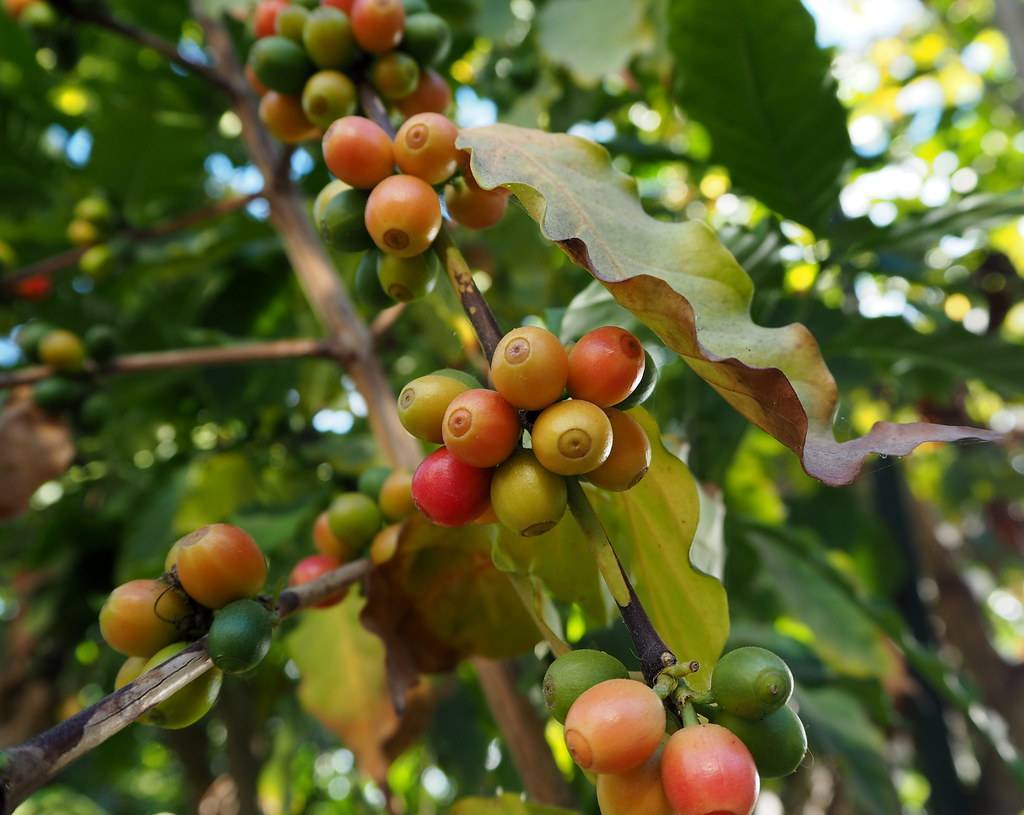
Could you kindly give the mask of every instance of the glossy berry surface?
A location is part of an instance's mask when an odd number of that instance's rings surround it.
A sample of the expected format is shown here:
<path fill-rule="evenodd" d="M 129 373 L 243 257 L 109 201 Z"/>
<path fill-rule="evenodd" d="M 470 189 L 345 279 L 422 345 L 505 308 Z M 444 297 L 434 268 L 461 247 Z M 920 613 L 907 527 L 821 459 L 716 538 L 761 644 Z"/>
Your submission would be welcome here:
<path fill-rule="evenodd" d="M 177 559 L 177 570 L 182 586 L 189 595 L 207 608 L 218 609 L 236 600 L 256 596 L 264 586 L 267 574 L 267 563 L 263 552 L 251 537 L 240 528 L 226 524 L 213 524 L 199 529 L 181 539 Z"/>
<path fill-rule="evenodd" d="M 406 258 L 421 254 L 429 248 L 439 232 L 442 218 L 440 203 L 432 187 L 421 179 L 407 175 L 395 175 L 384 179 L 372 191 L 366 206 L 365 220 L 367 229 L 376 244 L 383 252 Z"/>
<path fill-rule="evenodd" d="M 658 382 L 659 376 L 658 366 L 648 351 L 644 350 L 645 358 L 644 371 L 640 381 L 628 397 L 614 406 L 620 410 L 624 410 L 641 405 L 647 401 L 653 394 Z"/>
<path fill-rule="evenodd" d="M 564 478 L 549 471 L 538 462 L 531 451 L 519 450 L 495 470 L 491 486 L 491 505 L 498 520 L 507 528 L 523 536 L 530 537 L 542 534 L 553 528 L 564 515 L 567 505 L 567 489 Z"/>
<path fill-rule="evenodd" d="M 434 65 L 444 60 L 450 50 L 452 35 L 449 26 L 440 16 L 427 12 L 421 12 L 407 16 L 402 45 L 403 49 L 413 56 L 422 65 Z"/>
<path fill-rule="evenodd" d="M 276 32 L 276 20 L 279 13 L 290 5 L 284 0 L 263 0 L 257 5 L 253 19 L 253 34 L 258 38 L 273 36 Z"/>
<path fill-rule="evenodd" d="M 562 397 L 568 373 L 568 356 L 562 344 L 554 334 L 542 327 L 526 326 L 509 331 L 501 340 L 496 348 L 491 364 L 491 375 L 496 390 L 514 406 L 529 410 L 540 410 L 550 405 Z"/>
<path fill-rule="evenodd" d="M 575 344 L 569 354 L 568 390 L 573 397 L 591 402 L 602 407 L 609 407 L 621 402 L 631 394 L 642 378 L 645 364 L 644 348 L 633 334 L 616 326 L 604 326 L 587 333 Z"/>
<path fill-rule="evenodd" d="M 563 724 L 570 708 L 583 692 L 604 681 L 611 679 L 628 679 L 629 675 L 625 665 L 615 657 L 605 652 L 593 649 L 575 649 L 557 658 L 547 669 L 542 684 L 542 693 L 549 712 L 554 719 Z"/>
<path fill-rule="evenodd" d="M 797 714 L 787 705 L 758 721 L 752 721 L 720 710 L 715 716 L 715 723 L 723 726 L 739 738 L 750 751 L 761 778 L 774 778 L 786 776 L 796 771 L 806 755 L 808 744 L 805 730 Z"/>
<path fill-rule="evenodd" d="M 410 302 L 425 296 L 433 290 L 436 280 L 438 267 L 436 259 L 430 252 L 410 257 L 400 257 L 383 253 L 378 259 L 377 275 L 380 288 L 391 299 L 398 302 Z"/>
<path fill-rule="evenodd" d="M 624 773 L 599 775 L 596 785 L 597 796 L 601 815 L 674 815 L 664 791 L 661 779 L 661 751 L 659 750 L 640 766 Z"/>
<path fill-rule="evenodd" d="M 392 50 L 401 41 L 405 23 L 405 13 L 401 0 L 354 0 L 351 11 L 351 20 L 355 38 L 361 48 L 373 54 L 380 54 Z"/>
<path fill-rule="evenodd" d="M 396 102 L 396 107 L 404 116 L 409 117 L 421 113 L 430 112 L 444 114 L 450 109 L 452 102 L 452 93 L 450 87 L 441 75 L 431 69 L 421 70 L 419 81 L 415 89 L 411 94 Z"/>
<path fill-rule="evenodd" d="M 412 498 L 412 474 L 405 470 L 396 469 L 385 480 L 380 489 L 378 502 L 382 513 L 387 521 L 392 522 L 403 520 L 415 513 L 416 508 Z"/>
<path fill-rule="evenodd" d="M 324 6 L 311 12 L 303 29 L 303 44 L 309 57 L 318 67 L 326 69 L 342 68 L 350 64 L 356 56 L 356 48 L 351 23 L 347 15 L 337 9 Z"/>
<path fill-rule="evenodd" d="M 508 204 L 508 192 L 502 189 L 486 190 L 473 187 L 462 178 L 445 187 L 445 202 L 451 216 L 461 225 L 471 229 L 480 230 L 489 228 L 497 224 L 505 214 Z"/>
<path fill-rule="evenodd" d="M 327 205 L 335 197 L 346 190 L 350 189 L 349 185 L 342 181 L 334 178 L 323 187 L 314 200 L 314 204 L 312 210 L 314 224 L 319 228 Z"/>
<path fill-rule="evenodd" d="M 712 675 L 711 689 L 717 703 L 723 710 L 748 719 L 760 719 L 782 707 L 790 698 L 793 688 L 793 677 L 786 663 L 778 656 L 769 650 L 754 646 L 745 646 L 726 653 L 718 662 Z"/>
<path fill-rule="evenodd" d="M 489 506 L 489 498 L 492 470 L 477 468 L 460 461 L 445 448 L 441 448 L 430 455 L 420 464 L 413 476 L 412 491 L 415 505 L 426 518 L 437 525 L 453 527 L 465 525 L 473 521 L 485 512 Z"/>
<path fill-rule="evenodd" d="M 394 144 L 396 162 L 403 173 L 416 176 L 433 185 L 444 182 L 457 171 L 458 152 L 455 146 L 458 130 L 454 123 L 445 116 L 435 113 L 422 113 L 409 118 L 401 127 L 397 133 Z"/>
<path fill-rule="evenodd" d="M 483 468 L 496 466 L 509 457 L 515 449 L 521 432 L 518 415 L 514 408 L 497 392 L 481 388 L 468 390 L 455 397 L 447 408 L 442 425 L 444 443 L 453 455 L 470 465 Z"/>
<path fill-rule="evenodd" d="M 276 34 L 291 40 L 298 44 L 302 44 L 304 28 L 310 13 L 308 9 L 298 5 L 288 5 L 277 14 L 275 26 Z"/>
<path fill-rule="evenodd" d="M 368 195 L 363 189 L 346 189 L 334 196 L 324 205 L 318 225 L 321 236 L 326 243 L 336 250 L 342 252 L 354 252 L 372 248 L 373 242 L 365 228 L 365 211 Z"/>
<path fill-rule="evenodd" d="M 270 649 L 274 625 L 274 615 L 259 602 L 249 599 L 243 599 L 230 604 L 217 613 L 208 633 L 207 650 L 215 666 L 228 673 L 241 673 L 255 668 L 265 657 Z"/>
<path fill-rule="evenodd" d="M 382 525 L 382 517 L 376 502 L 360 492 L 347 492 L 336 497 L 328 509 L 328 520 L 331 530 L 346 546 L 353 553 L 362 552 Z"/>
<path fill-rule="evenodd" d="M 685 727 L 672 735 L 663 749 L 661 767 L 662 785 L 673 811 L 680 815 L 751 815 L 759 792 L 760 782 L 753 758 L 738 737 L 723 727 L 713 724 Z"/>
<path fill-rule="evenodd" d="M 345 74 L 334 70 L 323 70 L 310 77 L 304 88 L 302 98 L 302 108 L 307 118 L 318 127 L 326 129 L 335 121 L 356 112 L 357 103 L 355 86 Z"/>
<path fill-rule="evenodd" d="M 398 398 L 399 418 L 406 430 L 416 437 L 429 442 L 439 444 L 443 442 L 443 419 L 449 405 L 458 395 L 470 389 L 471 385 L 464 381 L 437 373 L 433 373 L 410 381 L 401 391 Z"/>
<path fill-rule="evenodd" d="M 249 63 L 260 82 L 268 89 L 291 95 L 300 94 L 310 71 L 311 66 L 304 50 L 300 45 L 287 38 L 275 35 L 258 40 L 249 51 Z"/>
<path fill-rule="evenodd" d="M 294 566 L 289 579 L 289 586 L 299 586 L 317 579 L 341 566 L 341 562 L 330 556 L 322 554 L 308 556 L 301 560 Z M 314 605 L 317 608 L 329 608 L 342 600 L 347 593 L 347 589 L 336 596 L 330 597 Z"/>
<path fill-rule="evenodd" d="M 315 138 L 319 132 L 312 122 L 308 119 L 298 98 L 274 91 L 270 91 L 261 98 L 259 106 L 259 117 L 269 132 L 278 140 L 286 144 L 293 144 Z"/>
<path fill-rule="evenodd" d="M 651 464 L 652 450 L 650 441 L 642 426 L 629 414 L 619 410 L 608 408 L 605 412 L 612 426 L 613 438 L 611 451 L 608 457 L 599 467 L 587 474 L 587 479 L 597 486 L 610 491 L 624 491 L 632 488 L 645 476 Z"/>
<path fill-rule="evenodd" d="M 402 52 L 394 51 L 376 58 L 370 68 L 369 76 L 372 84 L 382 98 L 388 101 L 394 101 L 404 98 L 412 93 L 418 85 L 420 70 L 419 66 L 413 58 Z"/>
<path fill-rule="evenodd" d="M 565 742 L 574 761 L 583 769 L 598 773 L 620 773 L 639 767 L 653 755 L 661 742 L 665 730 L 666 718 L 664 706 L 653 690 L 643 683 L 628 679 L 610 679 L 595 685 L 582 693 L 570 707 L 565 720 Z"/>
<path fill-rule="evenodd" d="M 532 432 L 533 449 L 539 461 L 550 471 L 563 475 L 578 475 L 590 472 L 600 466 L 609 456 L 613 441 L 612 427 L 608 416 L 597 406 L 588 402 L 574 399 L 555 403 L 543 411 L 535 422 Z"/>
<path fill-rule="evenodd" d="M 356 188 L 371 188 L 392 174 L 394 162 L 393 149 L 390 137 L 380 126 L 366 118 L 357 116 L 347 116 L 335 122 L 324 135 L 322 146 L 324 158 L 330 172 L 343 181 Z"/>
<path fill-rule="evenodd" d="M 180 729 L 195 723 L 208 713 L 218 698 L 222 683 L 223 676 L 220 670 L 214 667 L 150 710 L 146 715 L 145 723 L 154 725 L 167 729 Z M 144 667 L 143 673 L 149 672 L 187 648 L 190 643 L 178 642 L 166 646 L 151 657 Z"/>
<path fill-rule="evenodd" d="M 191 614 L 191 610 L 184 596 L 169 584 L 159 580 L 134 580 L 119 586 L 113 590 L 104 603 L 99 614 L 100 630 L 104 640 L 116 651 L 127 656 L 149 657 L 161 648 L 177 639 Z"/>

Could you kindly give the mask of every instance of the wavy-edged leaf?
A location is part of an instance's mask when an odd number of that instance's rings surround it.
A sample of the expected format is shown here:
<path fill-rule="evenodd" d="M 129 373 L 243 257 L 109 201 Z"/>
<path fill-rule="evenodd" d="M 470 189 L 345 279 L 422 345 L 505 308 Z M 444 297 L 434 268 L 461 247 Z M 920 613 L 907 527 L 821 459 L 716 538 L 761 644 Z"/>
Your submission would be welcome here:
<path fill-rule="evenodd" d="M 647 216 L 642 210 L 633 180 L 615 170 L 605 149 L 582 138 L 499 125 L 461 131 L 458 145 L 472 151 L 472 169 L 478 181 L 487 188 L 508 186 L 540 225 L 543 233 L 610 289 L 617 301 L 635 314 L 748 420 L 767 431 L 799 455 L 807 473 L 832 486 L 852 483 L 870 452 L 904 456 L 923 442 L 997 438 L 996 434 L 980 429 L 919 423 L 903 425 L 879 421 L 866 436 L 840 443 L 831 430 L 838 395 L 835 381 L 822 358 L 814 337 L 800 323 L 774 329 L 756 325 L 749 316 L 754 284 L 706 225 L 696 222 L 666 223 Z"/>
<path fill-rule="evenodd" d="M 800 0 L 675 0 L 671 3 L 669 43 L 678 65 L 679 100 L 687 113 L 706 127 L 712 140 L 712 159 L 726 166 L 737 188 L 751 194 L 782 215 L 819 230 L 836 207 L 843 169 L 853 158 L 844 110 L 836 95 L 836 84 L 830 73 L 830 55 L 816 44 L 814 20 Z"/>

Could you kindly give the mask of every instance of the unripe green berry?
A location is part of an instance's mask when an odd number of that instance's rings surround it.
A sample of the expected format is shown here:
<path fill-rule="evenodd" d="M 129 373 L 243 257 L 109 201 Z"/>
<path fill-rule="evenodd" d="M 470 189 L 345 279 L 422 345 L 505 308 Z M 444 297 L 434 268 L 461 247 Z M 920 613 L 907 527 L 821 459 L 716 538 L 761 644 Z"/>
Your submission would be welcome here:
<path fill-rule="evenodd" d="M 355 492 L 341 494 L 333 501 L 328 510 L 328 523 L 333 534 L 344 543 L 351 552 L 360 552 L 368 545 L 382 524 L 382 516 L 377 504 L 365 494 Z"/>
<path fill-rule="evenodd" d="M 629 674 L 624 664 L 613 656 L 602 651 L 589 649 L 578 649 L 570 652 L 556 659 L 549 667 L 543 680 L 542 689 L 545 702 L 552 717 L 560 723 L 564 722 L 569 709 L 579 696 L 588 689 L 608 679 L 629 679 Z"/>
<path fill-rule="evenodd" d="M 659 369 L 652 356 L 645 350 L 645 363 L 643 375 L 640 381 L 628 397 L 614 407 L 620 410 L 626 410 L 640 405 L 647 401 L 653 393 L 657 385 L 659 377 Z"/>
<path fill-rule="evenodd" d="M 506 527 L 521 535 L 529 537 L 542 534 L 550 530 L 561 520 L 567 505 L 567 488 L 564 478 L 549 471 L 541 465 L 531 451 L 521 450 L 500 465 L 493 476 L 491 486 L 491 504 L 500 522 Z"/>
<path fill-rule="evenodd" d="M 464 380 L 439 373 L 435 373 L 414 379 L 404 387 L 399 395 L 398 402 L 399 418 L 405 428 L 413 435 L 422 440 L 438 444 L 443 443 L 443 418 L 450 403 L 460 394 L 470 389 L 470 385 Z"/>
<path fill-rule="evenodd" d="M 331 198 L 324 207 L 322 218 L 318 226 L 325 242 L 337 251 L 346 252 L 362 251 L 373 247 L 373 243 L 365 226 L 364 216 L 368 195 L 364 190 L 347 189 Z"/>
<path fill-rule="evenodd" d="M 263 660 L 270 648 L 274 624 L 273 615 L 260 603 L 251 599 L 241 599 L 230 604 L 217 612 L 209 632 L 207 649 L 215 666 L 228 673 L 239 673 L 253 669 Z"/>
<path fill-rule="evenodd" d="M 420 69 L 415 59 L 401 52 L 394 51 L 375 59 L 370 69 L 370 81 L 384 99 L 391 101 L 399 100 L 408 96 L 415 90 L 419 81 Z"/>
<path fill-rule="evenodd" d="M 432 291 L 436 281 L 438 263 L 436 257 L 430 252 L 406 258 L 382 253 L 378 260 L 378 279 L 381 287 L 389 297 L 398 302 L 409 302 L 425 296 Z"/>
<path fill-rule="evenodd" d="M 711 691 L 715 700 L 723 711 L 751 720 L 761 719 L 785 705 L 793 691 L 793 677 L 786 663 L 774 653 L 766 649 L 754 646 L 745 646 L 725 654 L 718 663 L 712 676 Z"/>
<path fill-rule="evenodd" d="M 777 778 L 792 774 L 799 766 L 807 752 L 807 737 L 803 724 L 795 712 L 787 705 L 755 722 L 722 710 L 713 715 L 714 722 L 729 729 L 743 742 L 753 757 L 762 778 Z"/>
<path fill-rule="evenodd" d="M 319 68 L 341 68 L 350 64 L 355 58 L 357 52 L 350 19 L 340 10 L 330 7 L 320 7 L 310 13 L 303 30 L 303 43 L 310 58 Z"/>
<path fill-rule="evenodd" d="M 357 302 L 370 312 L 376 312 L 393 305 L 394 301 L 382 288 L 378 274 L 378 265 L 380 261 L 381 253 L 374 248 L 365 252 L 356 270 L 354 284 L 354 291 Z"/>
<path fill-rule="evenodd" d="M 302 107 L 307 118 L 314 124 L 323 129 L 328 128 L 334 121 L 355 112 L 357 105 L 357 94 L 355 86 L 345 74 L 335 70 L 324 70 L 314 74 L 307 82 L 302 93 Z"/>

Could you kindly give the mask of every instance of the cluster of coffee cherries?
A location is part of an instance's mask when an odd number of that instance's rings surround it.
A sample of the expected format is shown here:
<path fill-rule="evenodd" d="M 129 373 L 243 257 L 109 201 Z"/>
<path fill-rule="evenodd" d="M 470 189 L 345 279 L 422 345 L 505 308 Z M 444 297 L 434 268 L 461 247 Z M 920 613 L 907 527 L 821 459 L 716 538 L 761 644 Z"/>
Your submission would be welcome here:
<path fill-rule="evenodd" d="M 93 392 L 92 375 L 86 372 L 86 362 L 91 359 L 100 369 L 115 355 L 117 343 L 113 329 L 105 324 L 92 325 L 81 338 L 73 332 L 39 320 L 28 322 L 17 330 L 16 341 L 26 362 L 40 362 L 50 367 L 56 374 L 38 382 L 32 387 L 33 400 L 42 410 L 55 415 L 71 411 L 83 429 L 95 429 L 111 415 L 109 398 L 101 392 Z"/>
<path fill-rule="evenodd" d="M 148 712 L 140 721 L 169 729 L 183 728 L 201 719 L 211 708 L 219 695 L 223 672 L 240 673 L 254 669 L 268 653 L 277 619 L 265 601 L 257 599 L 267 578 L 267 561 L 261 549 L 244 530 L 224 523 L 203 527 L 177 541 L 166 555 L 164 575 L 156 579 L 136 579 L 119 586 L 106 598 L 99 615 L 101 635 L 110 647 L 128 658 L 116 676 L 116 690 L 176 655 L 201 636 L 208 634 L 207 649 L 215 667 Z"/>
<path fill-rule="evenodd" d="M 399 0 L 330 0 L 290 3 L 285 0 L 263 0 L 256 8 L 252 23 L 257 41 L 249 52 L 247 74 L 251 85 L 261 96 L 260 117 L 271 133 L 286 144 L 316 138 L 336 120 L 355 113 L 359 104 L 357 84 L 367 80 L 384 100 L 405 115 L 428 111 L 444 112 L 451 102 L 451 92 L 443 78 L 430 68 L 446 58 L 452 37 L 446 21 L 431 12 L 423 1 L 403 3 Z"/>
<path fill-rule="evenodd" d="M 377 565 L 391 559 L 397 549 L 402 521 L 416 512 L 411 493 L 411 474 L 406 470 L 372 466 L 361 474 L 358 481 L 358 490 L 339 494 L 334 498 L 329 507 L 318 515 L 313 526 L 312 538 L 317 554 L 311 555 L 298 562 L 291 573 L 289 585 L 296 586 L 312 581 L 369 552 L 372 561 Z M 341 601 L 346 596 L 342 593 L 322 602 L 317 607 L 329 607 Z"/>
<path fill-rule="evenodd" d="M 79 260 L 79 267 L 82 272 L 93 277 L 101 277 L 113 267 L 116 259 L 114 249 L 108 241 L 118 223 L 118 215 L 110 201 L 103 194 L 93 194 L 78 201 L 74 207 L 72 219 L 68 222 L 67 233 L 68 240 L 75 246 L 83 248 L 84 252 Z"/>
<path fill-rule="evenodd" d="M 779 777 L 793 773 L 803 760 L 807 749 L 806 733 L 796 713 L 787 704 L 793 689 L 793 678 L 784 661 L 768 650 L 746 646 L 725 654 L 714 670 L 710 691 L 704 694 L 672 693 L 675 702 L 696 707 L 683 725 L 660 693 L 643 682 L 632 679 L 625 666 L 610 654 L 593 650 L 572 651 L 554 661 L 544 677 L 543 694 L 551 716 L 564 725 L 565 744 L 577 765 L 595 776 L 601 815 L 750 815 L 755 807 L 762 777 Z M 687 688 L 683 675 L 693 667 L 678 666 L 672 686 Z"/>
<path fill-rule="evenodd" d="M 469 375 L 442 371 L 413 380 L 399 393 L 399 417 L 408 431 L 422 440 L 445 445 L 424 459 L 412 479 L 414 503 L 430 521 L 442 526 L 460 526 L 482 518 L 496 520 L 523 536 L 540 535 L 557 525 L 567 506 L 566 476 L 580 476 L 608 491 L 627 491 L 642 479 L 651 464 L 651 443 L 643 427 L 626 411 L 648 399 L 657 383 L 657 366 L 634 335 L 620 327 L 606 326 L 589 331 L 567 351 L 555 335 L 542 327 L 524 326 L 507 333 L 497 345 L 490 367 L 494 390 L 483 388 Z M 523 446 L 523 424 L 529 427 L 530 447 Z"/>

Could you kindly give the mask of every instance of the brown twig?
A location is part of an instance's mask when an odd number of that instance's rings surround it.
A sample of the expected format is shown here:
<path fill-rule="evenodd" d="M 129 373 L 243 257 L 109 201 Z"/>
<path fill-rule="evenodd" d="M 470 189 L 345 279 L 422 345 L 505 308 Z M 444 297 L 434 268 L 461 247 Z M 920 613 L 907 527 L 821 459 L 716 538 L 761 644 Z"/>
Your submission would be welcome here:
<path fill-rule="evenodd" d="M 148 227 L 125 229 L 113 235 L 106 243 L 121 241 L 137 242 L 156 239 L 181 231 L 200 223 L 218 218 L 242 208 L 262 196 L 262 192 L 248 195 L 232 197 L 203 208 Z M 0 285 L 9 288 L 26 279 L 41 276 L 50 276 L 55 273 L 74 266 L 80 261 L 90 247 L 86 246 L 68 250 L 40 260 L 14 271 L 0 279 Z"/>
<path fill-rule="evenodd" d="M 0 753 L 0 813 L 8 815 L 33 792 L 48 782 L 63 768 L 117 733 L 213 667 L 206 650 L 206 638 L 203 637 L 164 663 L 91 706 L 22 744 Z M 282 618 L 336 595 L 368 574 L 372 566 L 369 560 L 361 559 L 345 565 L 301 586 L 287 589 L 278 597 L 277 612 Z"/>

